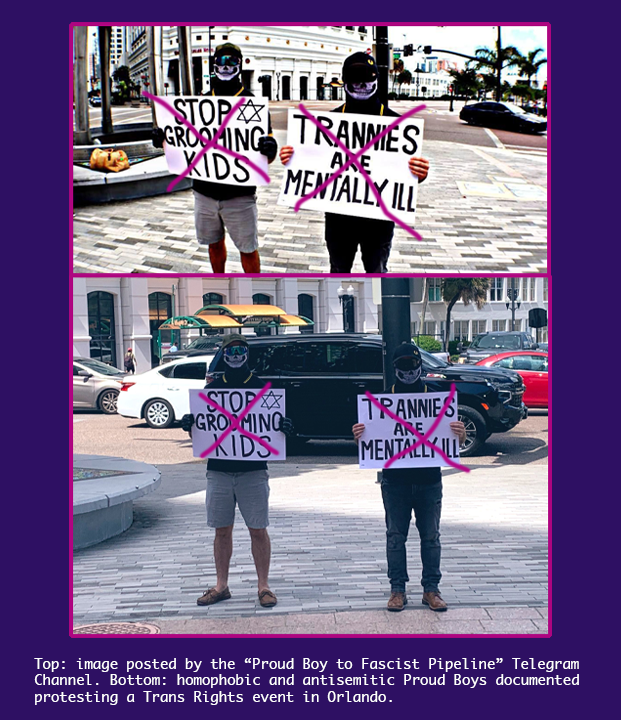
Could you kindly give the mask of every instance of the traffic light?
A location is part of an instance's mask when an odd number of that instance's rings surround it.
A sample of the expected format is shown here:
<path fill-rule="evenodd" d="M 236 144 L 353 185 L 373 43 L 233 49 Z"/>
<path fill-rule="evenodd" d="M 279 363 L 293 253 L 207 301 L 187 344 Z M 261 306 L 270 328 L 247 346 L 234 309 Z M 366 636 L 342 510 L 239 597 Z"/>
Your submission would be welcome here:
<path fill-rule="evenodd" d="M 406 44 L 404 47 L 404 51 L 403 53 L 405 57 L 414 55 L 413 46 L 413 44 Z"/>

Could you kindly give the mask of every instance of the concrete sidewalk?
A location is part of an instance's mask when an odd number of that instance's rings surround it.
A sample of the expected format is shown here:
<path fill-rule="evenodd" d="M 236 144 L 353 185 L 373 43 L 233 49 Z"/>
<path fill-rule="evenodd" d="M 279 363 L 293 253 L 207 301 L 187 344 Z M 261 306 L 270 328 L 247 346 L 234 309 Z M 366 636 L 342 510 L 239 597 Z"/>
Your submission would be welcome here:
<path fill-rule="evenodd" d="M 258 605 L 255 573 L 247 530 L 238 514 L 230 579 L 232 599 L 208 608 L 197 607 L 196 599 L 215 579 L 212 554 L 213 532 L 205 526 L 205 468 L 202 461 L 177 465 L 161 465 L 162 483 L 156 492 L 135 502 L 134 525 L 123 535 L 74 554 L 74 625 L 134 621 L 154 623 L 164 633 L 272 634 L 309 633 L 546 633 L 547 625 L 547 465 L 474 467 L 471 473 L 444 472 L 442 592 L 450 607 L 448 613 L 434 614 L 420 604 L 420 564 L 416 528 L 412 526 L 409 545 L 410 604 L 402 614 L 388 613 L 385 609 L 389 588 L 386 576 L 385 531 L 381 498 L 374 472 L 343 464 L 305 465 L 290 462 L 270 464 L 272 561 L 270 581 L 279 601 L 277 607 L 265 610 Z"/>
<path fill-rule="evenodd" d="M 424 238 L 420 242 L 401 229 L 397 229 L 389 266 L 389 272 L 532 272 L 545 272 L 547 267 L 547 157 L 540 154 L 438 141 L 424 141 L 423 155 L 431 160 L 431 173 L 419 192 L 416 229 Z M 149 198 L 75 208 L 74 221 L 74 272 L 132 272 L 211 273 L 207 249 L 198 246 L 195 237 L 192 190 Z M 259 229 L 262 272 L 327 272 L 329 267 L 324 240 L 324 215 L 315 211 L 303 210 L 298 213 L 277 204 L 283 167 L 278 159 L 270 166 L 271 184 L 258 189 Z M 227 272 L 242 272 L 238 253 L 230 239 Z M 285 142 L 285 131 L 276 131 L 279 146 Z M 358 258 L 352 272 L 364 272 Z"/>

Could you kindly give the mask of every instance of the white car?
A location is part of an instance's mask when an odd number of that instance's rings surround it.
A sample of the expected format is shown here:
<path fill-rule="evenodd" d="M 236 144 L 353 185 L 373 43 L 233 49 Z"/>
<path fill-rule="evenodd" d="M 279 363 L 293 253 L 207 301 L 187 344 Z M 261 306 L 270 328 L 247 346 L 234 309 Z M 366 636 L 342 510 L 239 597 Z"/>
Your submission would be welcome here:
<path fill-rule="evenodd" d="M 166 428 L 190 412 L 189 397 L 189 389 L 203 389 L 206 383 L 205 376 L 214 354 L 189 357 L 184 357 L 177 361 L 173 361 L 143 373 L 127 377 L 122 385 L 117 404 L 117 413 L 123 417 L 144 419 L 150 427 L 158 429 Z"/>

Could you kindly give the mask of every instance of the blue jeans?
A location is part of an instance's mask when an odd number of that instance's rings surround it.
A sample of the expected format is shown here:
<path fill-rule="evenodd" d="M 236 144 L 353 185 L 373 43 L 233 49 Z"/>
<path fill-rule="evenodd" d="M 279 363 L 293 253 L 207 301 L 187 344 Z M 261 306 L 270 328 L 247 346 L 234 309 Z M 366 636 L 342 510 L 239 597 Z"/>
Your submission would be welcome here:
<path fill-rule="evenodd" d="M 407 569 L 406 547 L 412 511 L 414 511 L 416 526 L 419 532 L 422 567 L 422 578 L 421 582 L 424 592 L 437 591 L 442 576 L 440 570 L 441 549 L 439 529 L 442 503 L 442 483 L 438 482 L 431 485 L 389 482 L 382 480 L 381 488 L 385 511 L 386 524 L 388 573 L 392 592 L 405 592 L 406 584 L 409 580 Z"/>

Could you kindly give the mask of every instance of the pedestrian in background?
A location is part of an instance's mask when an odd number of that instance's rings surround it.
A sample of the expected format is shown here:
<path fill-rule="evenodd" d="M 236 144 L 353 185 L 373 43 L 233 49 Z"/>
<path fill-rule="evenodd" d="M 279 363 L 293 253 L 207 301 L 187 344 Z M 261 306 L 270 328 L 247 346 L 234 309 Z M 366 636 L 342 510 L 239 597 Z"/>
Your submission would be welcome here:
<path fill-rule="evenodd" d="M 125 354 L 124 361 L 124 365 L 126 372 L 131 374 L 135 374 L 137 367 L 137 360 L 132 348 L 130 346 Z"/>

